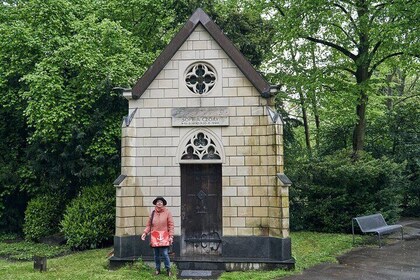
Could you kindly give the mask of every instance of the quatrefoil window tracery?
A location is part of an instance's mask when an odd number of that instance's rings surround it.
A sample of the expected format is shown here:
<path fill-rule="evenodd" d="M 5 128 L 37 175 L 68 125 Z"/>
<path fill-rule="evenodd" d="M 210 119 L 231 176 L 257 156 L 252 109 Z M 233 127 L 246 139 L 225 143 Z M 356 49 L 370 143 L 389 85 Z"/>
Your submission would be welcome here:
<path fill-rule="evenodd" d="M 209 92 L 214 86 L 216 82 L 216 76 L 215 72 L 212 67 L 206 64 L 202 63 L 196 63 L 189 68 L 186 75 L 185 81 L 187 86 L 189 90 L 196 94 L 204 94 Z"/>
<path fill-rule="evenodd" d="M 183 153 L 181 157 L 182 160 L 217 160 L 221 159 L 220 154 L 213 140 L 206 134 L 200 132 L 193 135 L 187 143 Z"/>

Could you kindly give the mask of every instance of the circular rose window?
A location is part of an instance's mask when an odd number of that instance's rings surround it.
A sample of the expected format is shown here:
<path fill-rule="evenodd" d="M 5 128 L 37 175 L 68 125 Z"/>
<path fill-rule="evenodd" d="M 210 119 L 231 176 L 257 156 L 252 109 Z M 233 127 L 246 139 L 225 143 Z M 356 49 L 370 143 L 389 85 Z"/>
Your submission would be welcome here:
<path fill-rule="evenodd" d="M 188 68 L 185 79 L 186 85 L 190 91 L 196 94 L 204 94 L 209 92 L 214 87 L 216 80 L 216 76 L 215 72 L 212 67 L 206 64 L 202 63 L 196 63 Z"/>

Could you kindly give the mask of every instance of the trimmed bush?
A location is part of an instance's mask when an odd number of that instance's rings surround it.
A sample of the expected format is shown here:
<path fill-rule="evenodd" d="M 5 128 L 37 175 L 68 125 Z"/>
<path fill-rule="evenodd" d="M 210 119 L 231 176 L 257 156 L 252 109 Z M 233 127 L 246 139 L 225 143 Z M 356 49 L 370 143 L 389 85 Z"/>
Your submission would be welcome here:
<path fill-rule="evenodd" d="M 309 230 L 325 232 L 351 232 L 351 219 L 356 216 L 372 214 L 379 212 L 383 214 L 388 223 L 393 223 L 400 217 L 402 198 L 402 188 L 407 184 L 407 180 L 403 173 L 405 168 L 404 164 L 398 164 L 385 157 L 377 160 L 364 152 L 357 161 L 351 160 L 349 152 L 343 151 L 316 161 L 307 162 L 296 165 L 286 171 L 293 183 L 290 190 L 291 228 L 295 230 Z"/>
<path fill-rule="evenodd" d="M 43 237 L 59 232 L 59 222 L 61 219 L 63 213 L 63 209 L 60 197 L 51 195 L 42 195 L 44 196 L 36 197 L 29 201 L 25 214 L 23 229 L 24 235 L 26 240 L 33 241 L 37 242 Z"/>
<path fill-rule="evenodd" d="M 111 185 L 100 185 L 92 187 L 85 188 L 79 196 L 72 201 L 66 209 L 63 220 L 61 222 L 62 230 L 67 240 L 67 244 L 74 249 L 81 250 L 98 247 L 105 242 L 110 240 L 114 234 L 115 216 L 115 188 Z"/>

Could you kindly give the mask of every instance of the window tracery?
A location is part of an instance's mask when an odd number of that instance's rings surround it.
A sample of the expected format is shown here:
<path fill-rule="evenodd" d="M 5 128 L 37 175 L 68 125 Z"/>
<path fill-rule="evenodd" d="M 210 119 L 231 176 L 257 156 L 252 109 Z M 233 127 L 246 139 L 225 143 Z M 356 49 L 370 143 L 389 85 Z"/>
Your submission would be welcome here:
<path fill-rule="evenodd" d="M 220 152 L 218 150 L 214 141 L 206 134 L 202 132 L 198 132 L 189 139 L 181 156 L 181 160 L 220 160 L 221 158 Z"/>
<path fill-rule="evenodd" d="M 216 74 L 214 70 L 210 65 L 203 63 L 196 63 L 191 66 L 187 71 L 185 79 L 186 85 L 190 91 L 196 94 L 204 94 L 209 92 L 215 86 L 216 82 Z"/>

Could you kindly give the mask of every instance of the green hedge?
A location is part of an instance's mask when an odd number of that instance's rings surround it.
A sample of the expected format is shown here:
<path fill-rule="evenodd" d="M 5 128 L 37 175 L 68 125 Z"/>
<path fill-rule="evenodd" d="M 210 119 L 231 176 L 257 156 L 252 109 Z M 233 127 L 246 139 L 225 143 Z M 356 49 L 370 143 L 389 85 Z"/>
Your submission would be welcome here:
<path fill-rule="evenodd" d="M 293 183 L 290 189 L 290 204 L 291 218 L 290 225 L 292 230 L 309 230 L 325 232 L 350 232 L 352 217 L 380 212 L 389 223 L 395 222 L 400 216 L 402 200 L 402 187 L 408 184 L 407 178 L 403 175 L 405 164 L 398 164 L 385 157 L 376 160 L 368 154 L 362 154 L 356 162 L 352 160 L 349 152 L 343 151 L 318 160 L 296 164 L 286 171 Z"/>
<path fill-rule="evenodd" d="M 61 222 L 62 230 L 67 240 L 67 244 L 73 248 L 80 250 L 99 247 L 102 243 L 110 240 L 114 234 L 115 222 L 115 188 L 111 185 L 101 185 L 84 189 L 80 195 L 72 201 L 66 209 L 63 220 Z"/>
<path fill-rule="evenodd" d="M 411 160 L 408 165 L 407 171 L 410 183 L 404 187 L 404 192 L 403 205 L 404 203 L 403 215 L 407 216 L 416 217 L 420 217 L 420 159 L 416 158 Z"/>
<path fill-rule="evenodd" d="M 39 241 L 43 237 L 59 232 L 59 222 L 61 219 L 63 212 L 62 200 L 59 195 L 42 195 L 44 196 L 36 197 L 29 201 L 25 214 L 23 229 L 24 235 L 26 240 L 33 241 Z"/>

